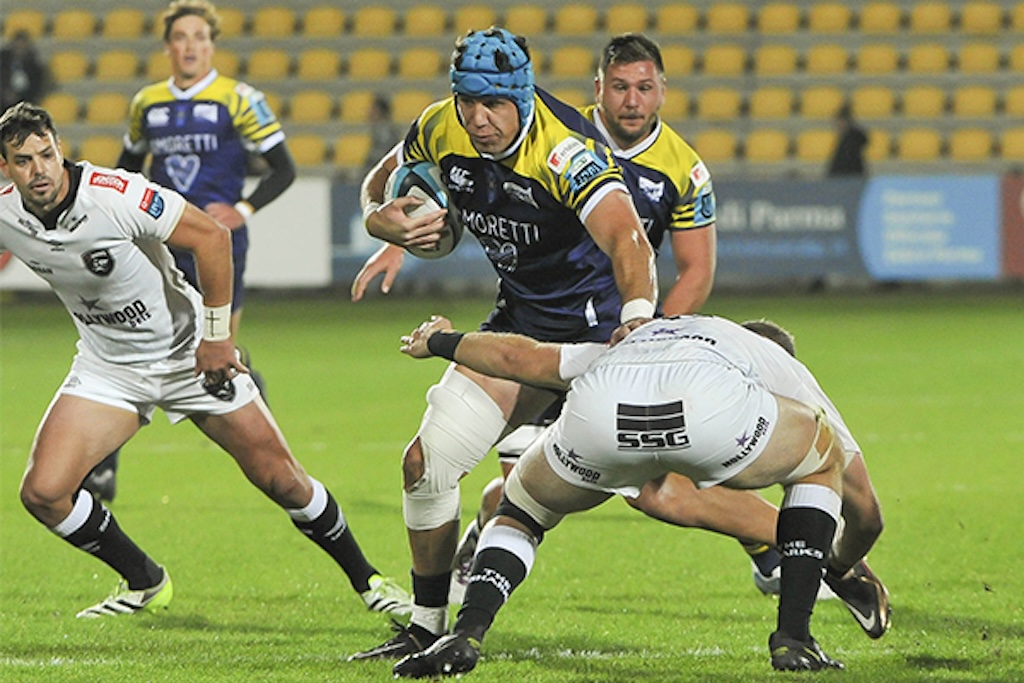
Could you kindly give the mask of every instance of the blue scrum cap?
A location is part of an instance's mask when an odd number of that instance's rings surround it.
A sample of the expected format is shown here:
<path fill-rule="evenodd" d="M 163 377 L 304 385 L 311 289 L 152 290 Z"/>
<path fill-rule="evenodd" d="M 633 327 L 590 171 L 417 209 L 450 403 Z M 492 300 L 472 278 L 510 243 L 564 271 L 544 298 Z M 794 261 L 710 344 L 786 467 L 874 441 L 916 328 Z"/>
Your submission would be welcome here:
<path fill-rule="evenodd" d="M 473 97 L 497 96 L 510 99 L 517 106 L 521 127 L 526 127 L 534 106 L 534 75 L 529 54 L 524 40 L 504 29 L 492 27 L 481 31 L 472 31 L 458 41 L 452 56 L 450 71 L 452 93 Z"/>

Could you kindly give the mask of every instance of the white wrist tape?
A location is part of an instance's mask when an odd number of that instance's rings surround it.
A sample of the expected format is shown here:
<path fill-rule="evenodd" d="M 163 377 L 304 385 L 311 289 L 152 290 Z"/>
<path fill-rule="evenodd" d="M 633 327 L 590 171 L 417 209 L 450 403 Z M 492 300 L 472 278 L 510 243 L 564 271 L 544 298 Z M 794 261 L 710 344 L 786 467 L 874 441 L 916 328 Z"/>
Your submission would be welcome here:
<path fill-rule="evenodd" d="M 214 342 L 223 341 L 229 339 L 231 334 L 230 328 L 231 312 L 231 303 L 215 307 L 207 306 L 203 306 L 203 340 Z"/>
<path fill-rule="evenodd" d="M 650 301 L 643 298 L 637 298 L 624 303 L 621 309 L 620 316 L 620 322 L 624 323 L 635 318 L 653 318 L 655 313 L 655 305 Z"/>
<path fill-rule="evenodd" d="M 368 220 L 370 215 L 382 206 L 381 202 L 371 201 L 363 208 L 363 215 L 364 223 Z"/>
<path fill-rule="evenodd" d="M 234 204 L 234 209 L 243 216 L 243 219 L 247 219 L 253 215 L 254 209 L 249 202 L 243 200 Z"/>

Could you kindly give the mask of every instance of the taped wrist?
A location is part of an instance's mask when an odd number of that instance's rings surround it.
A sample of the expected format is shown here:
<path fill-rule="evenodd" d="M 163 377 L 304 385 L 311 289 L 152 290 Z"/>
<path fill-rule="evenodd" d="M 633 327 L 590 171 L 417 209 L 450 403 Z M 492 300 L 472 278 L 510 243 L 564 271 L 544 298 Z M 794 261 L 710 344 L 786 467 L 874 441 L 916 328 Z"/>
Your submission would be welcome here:
<path fill-rule="evenodd" d="M 437 331 L 427 341 L 427 347 L 432 355 L 444 358 L 453 362 L 456 349 L 464 336 L 464 333 L 452 331 Z"/>

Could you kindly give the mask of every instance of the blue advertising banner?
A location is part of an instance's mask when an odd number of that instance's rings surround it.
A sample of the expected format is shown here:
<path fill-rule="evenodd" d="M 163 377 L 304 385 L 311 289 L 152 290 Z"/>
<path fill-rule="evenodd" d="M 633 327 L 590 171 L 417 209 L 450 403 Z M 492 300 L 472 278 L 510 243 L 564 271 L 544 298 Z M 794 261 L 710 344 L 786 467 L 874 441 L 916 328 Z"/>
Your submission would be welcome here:
<path fill-rule="evenodd" d="M 995 176 L 880 176 L 869 181 L 862 201 L 859 226 L 860 246 L 868 271 L 873 278 L 881 280 L 916 280 L 939 279 L 992 280 L 1000 277 L 1000 218 L 999 178 Z"/>

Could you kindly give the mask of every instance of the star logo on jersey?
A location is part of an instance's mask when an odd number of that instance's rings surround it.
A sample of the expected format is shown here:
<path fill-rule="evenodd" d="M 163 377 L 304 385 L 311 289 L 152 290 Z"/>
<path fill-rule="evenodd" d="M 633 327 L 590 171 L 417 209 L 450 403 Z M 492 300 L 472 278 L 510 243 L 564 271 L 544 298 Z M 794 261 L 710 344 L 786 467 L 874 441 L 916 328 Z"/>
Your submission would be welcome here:
<path fill-rule="evenodd" d="M 96 275 L 102 277 L 109 276 L 113 270 L 116 262 L 108 249 L 96 249 L 82 254 L 82 259 L 87 270 Z"/>
<path fill-rule="evenodd" d="M 86 307 L 86 309 L 90 311 L 95 310 L 104 310 L 98 305 L 100 298 L 92 299 L 86 299 L 79 295 L 79 299 L 80 303 Z"/>
<path fill-rule="evenodd" d="M 744 447 L 750 438 L 745 432 L 742 436 L 735 439 L 737 446 Z"/>
<path fill-rule="evenodd" d="M 190 190 L 197 176 L 201 166 L 201 161 L 198 155 L 194 154 L 183 155 L 179 154 L 172 154 L 165 158 L 165 170 L 179 192 L 186 193 Z"/>

